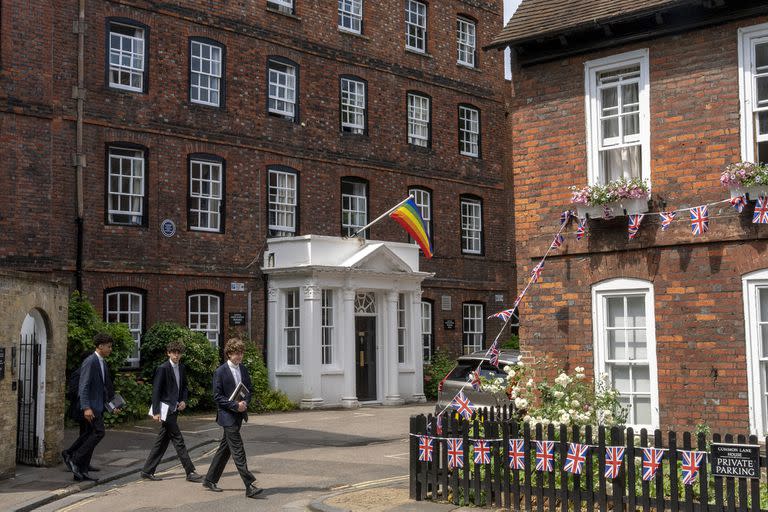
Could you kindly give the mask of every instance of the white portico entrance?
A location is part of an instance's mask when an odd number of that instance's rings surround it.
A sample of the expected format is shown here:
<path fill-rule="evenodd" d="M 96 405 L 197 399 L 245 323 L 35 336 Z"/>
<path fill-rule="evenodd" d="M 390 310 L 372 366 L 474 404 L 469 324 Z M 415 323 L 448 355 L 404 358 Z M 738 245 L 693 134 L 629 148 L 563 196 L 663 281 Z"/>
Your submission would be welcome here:
<path fill-rule="evenodd" d="M 432 274 L 419 271 L 419 248 L 413 244 L 307 235 L 299 237 L 268 239 L 262 270 L 268 277 L 267 340 L 267 361 L 271 385 L 283 391 L 304 408 L 331 406 L 357 407 L 360 402 L 377 402 L 390 406 L 412 401 L 425 401 L 423 390 L 421 333 L 421 282 Z"/>

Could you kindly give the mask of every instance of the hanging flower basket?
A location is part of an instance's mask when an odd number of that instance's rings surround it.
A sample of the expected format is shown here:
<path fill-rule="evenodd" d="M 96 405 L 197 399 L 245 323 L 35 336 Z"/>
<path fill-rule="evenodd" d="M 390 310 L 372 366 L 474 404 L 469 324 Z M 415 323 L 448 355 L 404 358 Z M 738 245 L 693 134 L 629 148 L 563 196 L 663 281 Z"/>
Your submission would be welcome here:
<path fill-rule="evenodd" d="M 605 218 L 605 209 L 611 210 L 609 217 L 644 213 L 648 211 L 648 201 L 650 194 L 650 189 L 646 181 L 637 178 L 627 179 L 623 178 L 604 185 L 597 184 L 578 189 L 572 186 L 572 202 L 576 208 L 577 214 L 579 218 L 589 217 L 594 218 Z"/>
<path fill-rule="evenodd" d="M 723 186 L 729 188 L 730 197 L 747 196 L 749 200 L 756 200 L 760 195 L 768 196 L 768 166 L 749 162 L 740 162 L 728 165 L 721 175 L 720 181 Z"/>

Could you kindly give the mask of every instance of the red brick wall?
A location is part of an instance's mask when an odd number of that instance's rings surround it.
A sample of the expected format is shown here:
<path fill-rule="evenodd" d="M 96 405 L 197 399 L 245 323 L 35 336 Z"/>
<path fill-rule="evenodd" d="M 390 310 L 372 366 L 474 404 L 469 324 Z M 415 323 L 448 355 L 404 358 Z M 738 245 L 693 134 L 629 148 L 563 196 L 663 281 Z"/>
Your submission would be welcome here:
<path fill-rule="evenodd" d="M 592 285 L 608 279 L 628 277 L 650 281 L 654 287 L 660 416 L 662 428 L 688 429 L 705 422 L 718 431 L 744 432 L 749 429 L 743 301 L 741 275 L 768 266 L 764 228 L 753 226 L 746 210 L 741 216 L 726 204 L 710 209 L 710 232 L 694 239 L 684 211 L 666 233 L 660 230 L 658 215 L 646 215 L 638 239 L 627 241 L 626 216 L 611 221 L 589 220 L 589 237 L 581 242 L 574 239 L 575 223 L 566 232 L 566 245 L 547 259 L 541 282 L 532 287 L 523 303 L 521 337 L 529 357 L 548 356 L 569 369 L 579 365 L 593 369 Z M 517 263 L 519 271 L 518 286 L 523 286 L 531 268 L 542 257 L 557 230 L 559 213 L 570 206 L 570 186 L 583 187 L 587 181 L 587 154 L 585 126 L 584 61 L 642 48 L 649 49 L 652 212 L 695 206 L 728 198 L 728 192 L 719 185 L 719 175 L 725 165 L 740 160 L 737 28 L 767 21 L 755 19 L 620 47 L 516 70 L 512 126 Z"/>

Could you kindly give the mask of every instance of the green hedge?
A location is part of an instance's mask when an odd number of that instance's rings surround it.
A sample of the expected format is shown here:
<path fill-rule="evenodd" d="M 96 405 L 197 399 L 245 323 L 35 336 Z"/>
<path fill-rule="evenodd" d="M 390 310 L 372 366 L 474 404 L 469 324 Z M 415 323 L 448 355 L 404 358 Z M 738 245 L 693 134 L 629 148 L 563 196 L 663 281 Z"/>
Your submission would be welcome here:
<path fill-rule="evenodd" d="M 440 382 L 453 368 L 456 364 L 456 359 L 447 355 L 443 352 L 438 350 L 433 353 L 431 364 L 424 365 L 424 391 L 425 395 L 428 400 L 437 400 L 437 389 Z"/>
<path fill-rule="evenodd" d="M 278 411 L 285 411 L 297 408 L 297 404 L 291 401 L 282 391 L 271 389 L 269 385 L 268 375 L 268 371 L 264 363 L 263 358 L 255 343 L 246 340 L 246 350 L 242 364 L 247 368 L 252 381 L 253 389 L 253 399 L 249 407 L 249 411 L 255 412 Z"/>

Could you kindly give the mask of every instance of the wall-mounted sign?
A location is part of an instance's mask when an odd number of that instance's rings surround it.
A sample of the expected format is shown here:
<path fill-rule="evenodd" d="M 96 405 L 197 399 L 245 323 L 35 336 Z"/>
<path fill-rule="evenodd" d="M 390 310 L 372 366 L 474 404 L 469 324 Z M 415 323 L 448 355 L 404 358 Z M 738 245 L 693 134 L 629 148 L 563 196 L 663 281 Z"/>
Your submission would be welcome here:
<path fill-rule="evenodd" d="M 451 319 L 447 319 L 443 321 L 444 330 L 455 330 L 455 320 Z"/>
<path fill-rule="evenodd" d="M 448 295 L 444 295 L 442 296 L 441 297 L 441 310 L 444 311 L 450 311 L 452 307 L 451 298 L 452 297 Z"/>
<path fill-rule="evenodd" d="M 245 312 L 229 312 L 229 326 L 241 326 L 245 325 L 246 317 Z"/>
<path fill-rule="evenodd" d="M 246 285 L 242 282 L 231 282 L 231 291 L 244 291 Z"/>
<path fill-rule="evenodd" d="M 759 454 L 759 445 L 711 443 L 710 467 L 712 476 L 759 479 L 760 477 Z"/>
<path fill-rule="evenodd" d="M 164 219 L 161 224 L 161 231 L 163 235 L 167 237 L 171 237 L 175 235 L 176 231 L 176 226 L 174 222 L 170 219 Z"/>

